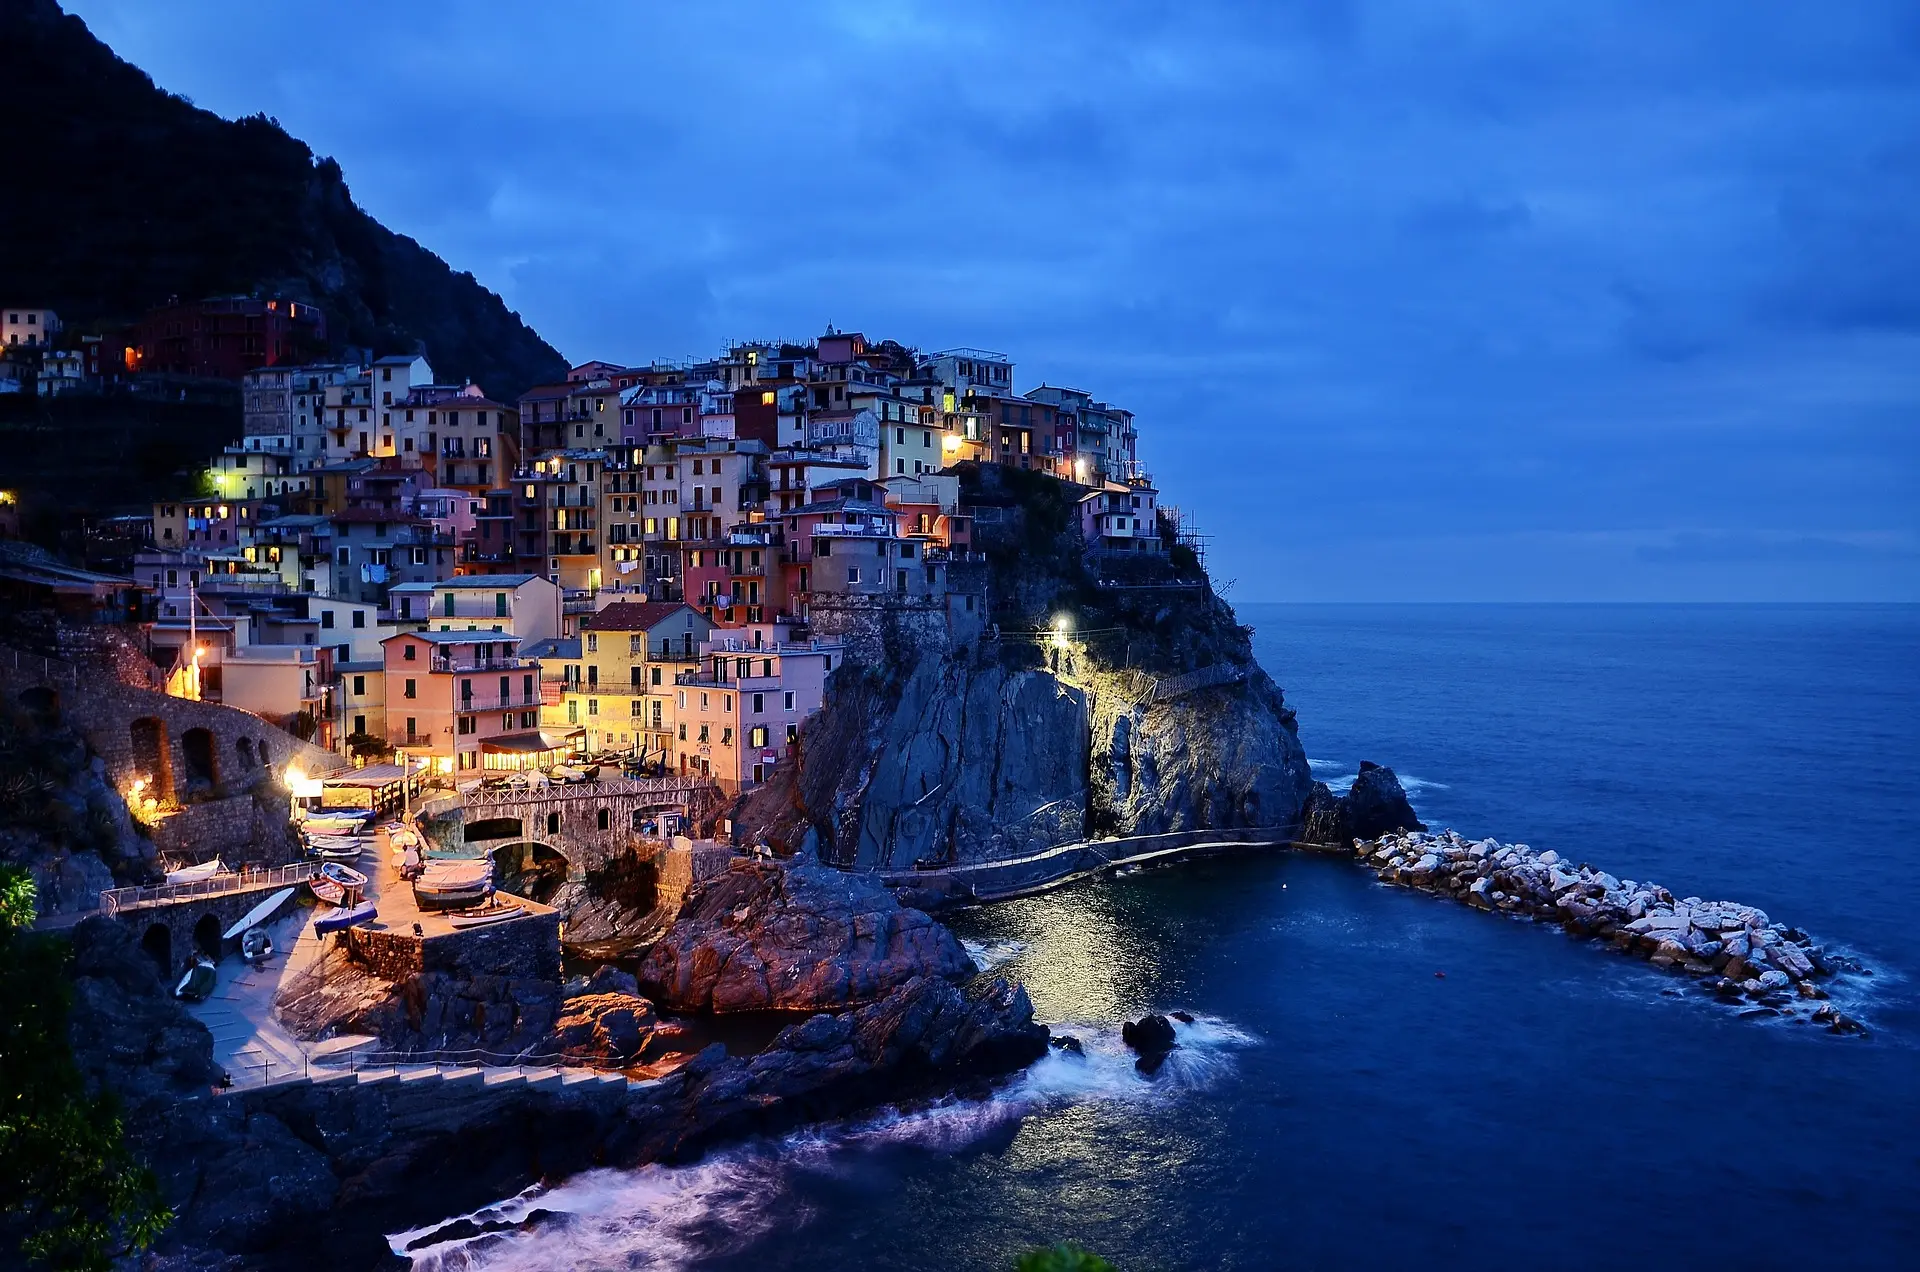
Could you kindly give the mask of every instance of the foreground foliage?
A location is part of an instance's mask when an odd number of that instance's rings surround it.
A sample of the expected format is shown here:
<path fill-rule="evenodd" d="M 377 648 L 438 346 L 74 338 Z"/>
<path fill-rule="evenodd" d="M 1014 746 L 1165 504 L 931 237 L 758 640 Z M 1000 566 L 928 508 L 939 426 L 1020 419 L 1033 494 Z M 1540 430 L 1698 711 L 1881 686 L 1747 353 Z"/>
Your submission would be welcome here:
<path fill-rule="evenodd" d="M 1089 1252 L 1073 1242 L 1063 1242 L 1052 1246 L 1029 1252 L 1019 1257 L 1015 1263 L 1015 1272 L 1116 1272 L 1114 1266 L 1099 1255 Z"/>
<path fill-rule="evenodd" d="M 62 938 L 28 932 L 34 911 L 34 885 L 17 867 L 0 866 L 0 1262 L 64 1269 L 105 1270 L 115 1258 L 149 1245 L 173 1216 L 160 1202 L 154 1178 L 127 1150 L 117 1106 L 109 1093 L 90 1093 L 73 1057 L 67 1032 L 71 995 L 67 966 L 71 948 Z"/>

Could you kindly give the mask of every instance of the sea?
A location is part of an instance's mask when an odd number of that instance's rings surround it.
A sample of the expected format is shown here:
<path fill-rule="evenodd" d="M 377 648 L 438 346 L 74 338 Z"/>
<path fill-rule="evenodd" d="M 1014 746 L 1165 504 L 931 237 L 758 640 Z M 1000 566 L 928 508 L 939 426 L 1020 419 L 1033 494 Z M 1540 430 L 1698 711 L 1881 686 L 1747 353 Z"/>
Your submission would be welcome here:
<path fill-rule="evenodd" d="M 691 1165 L 594 1172 L 499 1203 L 485 1217 L 561 1216 L 520 1232 L 420 1252 L 422 1270 L 1009 1268 L 1020 1251 L 1070 1238 L 1124 1269 L 1586 1268 L 1920 1268 L 1920 606 L 1246 605 L 1257 655 L 1293 704 L 1317 776 L 1338 788 L 1368 759 L 1394 767 L 1427 822 L 1558 852 L 1686 895 L 1751 902 L 1869 967 L 1834 993 L 1870 1034 L 1840 1038 L 1809 1024 L 1745 1018 L 1651 967 L 1551 929 L 1384 886 L 1345 860 L 1303 855 L 1224 859 L 1091 883 L 961 916 L 956 926 L 980 960 L 1026 983 L 1041 1019 L 1083 1041 L 1085 1058 L 1054 1052 L 986 1101 L 949 1101 L 738 1146 Z M 1117 1038 L 1122 1019 L 1176 1010 L 1193 1014 L 1165 1068 L 1143 1076 Z"/>

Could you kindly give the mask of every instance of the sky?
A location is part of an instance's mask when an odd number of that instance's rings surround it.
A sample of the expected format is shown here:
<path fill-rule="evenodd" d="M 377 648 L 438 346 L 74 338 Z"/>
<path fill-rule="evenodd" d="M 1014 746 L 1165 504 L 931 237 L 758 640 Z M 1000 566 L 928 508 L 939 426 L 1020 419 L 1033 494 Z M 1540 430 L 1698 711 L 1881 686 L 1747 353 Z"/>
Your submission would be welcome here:
<path fill-rule="evenodd" d="M 1011 354 L 1018 387 L 1070 384 L 1137 412 L 1142 456 L 1164 495 L 1211 535 L 1207 563 L 1230 600 L 1920 600 L 1920 5 L 1904 0 L 1775 5 L 1744 0 L 1271 0 L 1267 3 L 565 3 L 258 4 L 256 0 L 68 0 L 99 36 L 166 87 L 228 117 L 264 111 L 342 168 L 360 205 L 496 290 L 571 361 L 705 357 L 737 338 L 814 338 L 829 324 L 930 349 L 969 344 Z"/>

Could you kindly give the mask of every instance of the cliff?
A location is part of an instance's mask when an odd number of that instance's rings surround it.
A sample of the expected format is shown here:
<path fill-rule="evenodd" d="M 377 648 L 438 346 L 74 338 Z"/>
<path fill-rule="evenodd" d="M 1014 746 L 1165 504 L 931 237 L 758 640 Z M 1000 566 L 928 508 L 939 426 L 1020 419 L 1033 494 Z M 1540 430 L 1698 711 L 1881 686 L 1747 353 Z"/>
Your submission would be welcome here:
<path fill-rule="evenodd" d="M 158 87 L 143 71 L 123 61 L 52 0 L 0 0 L 0 78 L 16 102 L 30 104 L 32 142 L 11 148 L 6 198 L 0 202 L 0 272 L 11 302 L 53 306 L 70 326 L 129 321 L 168 299 L 268 290 L 316 303 L 325 311 L 332 340 L 385 353 L 423 349 L 442 380 L 474 379 L 491 395 L 510 401 L 528 386 L 564 376 L 566 362 L 492 292 L 408 238 L 385 228 L 354 203 L 337 162 L 319 158 L 264 115 L 228 121 Z"/>
<path fill-rule="evenodd" d="M 791 851 L 813 850 L 834 864 L 875 871 L 998 861 L 1097 836 L 1298 825 L 1312 784 L 1291 708 L 1252 655 L 1250 640 L 1191 553 L 1178 545 L 1121 573 L 1089 564 L 1072 513 L 1072 488 L 1040 474 L 962 465 L 963 501 L 977 510 L 994 624 L 979 641 L 945 649 L 906 649 L 887 641 L 888 659 L 848 663 L 834 676 L 823 710 L 804 727 L 794 757 L 735 809 L 736 833 Z"/>

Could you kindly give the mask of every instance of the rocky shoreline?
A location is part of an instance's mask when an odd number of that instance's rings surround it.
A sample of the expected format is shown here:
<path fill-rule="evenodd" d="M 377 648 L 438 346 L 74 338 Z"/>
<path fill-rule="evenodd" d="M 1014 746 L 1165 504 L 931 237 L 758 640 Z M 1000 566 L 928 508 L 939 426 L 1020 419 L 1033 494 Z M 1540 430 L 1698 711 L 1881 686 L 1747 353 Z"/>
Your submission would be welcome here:
<path fill-rule="evenodd" d="M 1656 966 L 1695 978 L 1724 1000 L 1747 1006 L 1742 1015 L 1786 1016 L 1819 1024 L 1836 1034 L 1864 1034 L 1863 1026 L 1834 1007 L 1821 983 L 1844 974 L 1870 974 L 1851 959 L 1816 945 L 1804 931 L 1773 922 L 1764 909 L 1736 902 L 1677 896 L 1657 883 L 1622 879 L 1586 863 L 1575 864 L 1555 853 L 1489 839 L 1470 840 L 1453 831 L 1395 831 L 1351 842 L 1353 855 L 1383 882 L 1417 889 L 1480 909 L 1559 925 L 1573 935 L 1595 939 Z"/>

